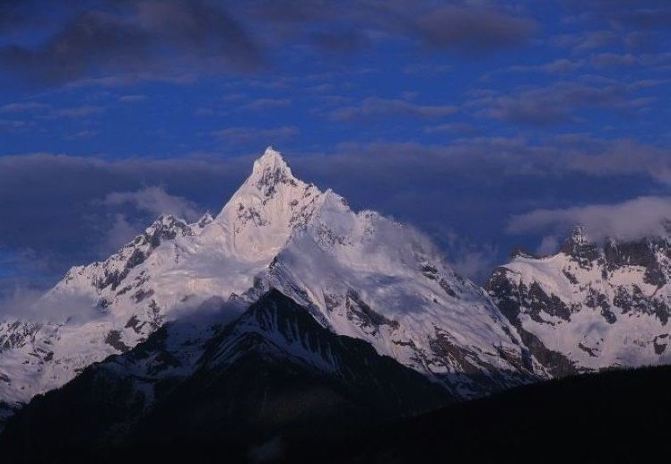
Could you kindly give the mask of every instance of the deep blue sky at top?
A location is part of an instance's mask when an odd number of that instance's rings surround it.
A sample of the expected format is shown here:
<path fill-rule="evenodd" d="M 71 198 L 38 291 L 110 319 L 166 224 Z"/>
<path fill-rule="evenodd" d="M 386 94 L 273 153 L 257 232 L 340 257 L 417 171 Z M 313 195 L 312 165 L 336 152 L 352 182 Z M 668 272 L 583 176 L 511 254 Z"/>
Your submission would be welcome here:
<path fill-rule="evenodd" d="M 283 151 L 298 176 L 342 193 L 357 208 L 373 208 L 419 227 L 434 237 L 461 271 L 480 279 L 518 244 L 541 253 L 554 251 L 570 224 L 586 223 L 596 237 L 609 235 L 630 237 L 652 233 L 671 213 L 668 188 L 671 180 L 671 105 L 671 2 L 660 0 L 439 1 L 224 1 L 80 0 L 69 2 L 3 0 L 0 7 L 0 293 L 26 285 L 49 285 L 68 266 L 105 256 L 163 211 L 194 217 L 206 210 L 217 211 L 249 171 L 251 159 L 271 143 Z"/>

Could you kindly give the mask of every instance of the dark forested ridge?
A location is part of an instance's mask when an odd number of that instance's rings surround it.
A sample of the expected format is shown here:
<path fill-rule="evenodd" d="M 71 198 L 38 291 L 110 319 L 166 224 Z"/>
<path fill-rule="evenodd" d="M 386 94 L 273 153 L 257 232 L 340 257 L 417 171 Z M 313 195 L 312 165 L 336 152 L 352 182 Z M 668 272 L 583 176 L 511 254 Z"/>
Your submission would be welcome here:
<path fill-rule="evenodd" d="M 184 436 L 160 443 L 138 441 L 119 443 L 102 449 L 64 448 L 38 462 L 111 462 L 320 462 L 349 463 L 488 462 L 565 462 L 578 463 L 643 462 L 646 457 L 656 453 L 664 460 L 668 453 L 668 425 L 671 418 L 671 367 L 656 367 L 578 376 L 515 389 L 484 399 L 457 404 L 409 419 L 381 425 L 363 421 L 359 414 L 323 429 L 317 427 L 302 435 L 265 434 L 263 439 L 230 440 L 224 435 Z M 171 419 L 177 423 L 185 418 L 178 415 Z M 4 436 L 5 444 L 15 436 Z"/>
<path fill-rule="evenodd" d="M 558 462 L 576 463 L 645 462 L 646 457 L 656 455 L 663 461 L 669 460 L 668 428 L 671 418 L 671 366 L 629 370 L 616 370 L 594 374 L 577 376 L 518 388 L 483 399 L 459 404 L 381 429 L 351 446 L 348 451 L 335 458 L 334 462 L 414 463 L 419 462 Z"/>

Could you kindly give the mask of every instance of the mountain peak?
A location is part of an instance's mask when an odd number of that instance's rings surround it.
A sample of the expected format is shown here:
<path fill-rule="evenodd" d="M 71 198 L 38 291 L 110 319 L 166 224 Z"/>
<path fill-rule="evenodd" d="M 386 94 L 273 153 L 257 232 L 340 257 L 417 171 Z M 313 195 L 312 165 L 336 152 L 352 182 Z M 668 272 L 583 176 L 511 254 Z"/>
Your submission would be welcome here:
<path fill-rule="evenodd" d="M 253 171 L 255 173 L 262 173 L 266 171 L 273 171 L 280 170 L 286 172 L 291 176 L 291 170 L 280 152 L 276 150 L 271 146 L 268 146 L 261 157 L 260 157 L 254 162 Z"/>
<path fill-rule="evenodd" d="M 598 247 L 588 237 L 585 227 L 577 224 L 572 230 L 570 235 L 560 249 L 560 252 L 577 259 L 584 265 L 586 265 L 599 257 Z"/>
<path fill-rule="evenodd" d="M 562 248 L 562 252 L 563 251 L 571 249 L 578 247 L 583 247 L 591 243 L 586 230 L 584 226 L 580 225 L 575 225 L 571 230 L 569 235 L 566 239 Z"/>
<path fill-rule="evenodd" d="M 39 336 L 28 335 L 29 344 L 19 352 L 0 349 L 0 373 L 12 372 L 11 384 L 0 379 L 0 403 L 26 403 L 33 395 L 62 386 L 88 365 L 137 346 L 166 323 L 184 322 L 184 328 L 165 330 L 170 339 L 163 346 L 175 347 L 176 360 L 146 373 L 166 378 L 188 372 L 198 361 L 200 350 L 211 333 L 210 323 L 224 324 L 271 286 L 305 307 L 321 328 L 368 343 L 379 353 L 441 382 L 456 395 L 470 397 L 501 386 L 520 383 L 528 374 L 521 343 L 514 330 L 498 313 L 490 299 L 472 283 L 457 277 L 424 236 L 372 212 L 353 213 L 341 196 L 295 178 L 279 152 L 270 147 L 255 161 L 253 171 L 213 220 L 209 214 L 191 225 L 171 216 L 163 216 L 127 246 L 103 261 L 75 268 L 38 303 L 58 317 L 58 324 L 39 330 Z M 320 341 L 308 345 L 333 358 Z M 302 346 L 289 344 L 286 352 L 294 355 Z M 0 346 L 8 330 L 0 326 Z M 62 324 L 60 313 L 74 316 Z M 322 360 L 307 350 L 308 359 Z M 496 379 L 486 374 L 497 371 Z"/>
<path fill-rule="evenodd" d="M 317 199 L 321 197 L 321 193 L 314 185 L 305 183 L 294 177 L 289 167 L 280 153 L 272 147 L 268 147 L 263 154 L 254 163 L 252 173 L 230 199 L 215 219 L 218 224 L 223 226 L 230 234 L 227 242 L 237 257 L 257 261 L 274 256 L 286 242 L 296 225 L 305 224 L 318 204 Z"/>
<path fill-rule="evenodd" d="M 570 239 L 574 241 L 575 243 L 583 245 L 589 242 L 585 226 L 579 225 L 575 225 L 572 229 Z"/>
<path fill-rule="evenodd" d="M 254 162 L 252 173 L 250 177 L 246 181 L 245 185 L 250 185 L 262 192 L 265 197 L 273 196 L 276 191 L 276 187 L 280 184 L 285 184 L 295 186 L 297 185 L 297 180 L 293 175 L 291 170 L 279 151 L 275 150 L 271 145 L 265 151 L 263 155 Z"/>

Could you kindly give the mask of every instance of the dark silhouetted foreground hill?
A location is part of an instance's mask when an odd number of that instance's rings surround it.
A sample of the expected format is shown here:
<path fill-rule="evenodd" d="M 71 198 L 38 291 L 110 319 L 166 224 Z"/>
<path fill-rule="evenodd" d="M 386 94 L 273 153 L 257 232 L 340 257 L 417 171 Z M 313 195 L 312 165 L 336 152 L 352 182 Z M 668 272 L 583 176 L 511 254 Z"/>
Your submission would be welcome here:
<path fill-rule="evenodd" d="M 576 463 L 645 462 L 648 456 L 656 456 L 657 462 L 667 462 L 671 457 L 669 442 L 669 425 L 671 421 L 671 366 L 614 371 L 567 378 L 519 388 L 498 394 L 490 398 L 458 404 L 377 431 L 347 447 L 334 461 L 339 462 L 392 463 L 443 462 L 556 462 Z"/>
<path fill-rule="evenodd" d="M 124 462 L 347 462 L 368 463 L 475 462 L 560 462 L 575 463 L 648 462 L 647 457 L 657 454 L 657 462 L 665 462 L 669 457 L 668 428 L 671 418 L 671 367 L 657 367 L 579 376 L 515 389 L 485 399 L 457 404 L 412 419 L 381 426 L 364 422 L 359 414 L 330 427 L 317 420 L 313 428 L 299 437 L 281 434 L 265 435 L 264 442 L 251 437 L 240 443 L 222 436 L 182 437 L 160 443 L 150 442 L 121 443 L 107 449 L 62 449 L 44 462 Z M 186 410 L 166 420 L 177 424 L 191 416 Z M 188 428 L 194 424 L 182 422 Z"/>

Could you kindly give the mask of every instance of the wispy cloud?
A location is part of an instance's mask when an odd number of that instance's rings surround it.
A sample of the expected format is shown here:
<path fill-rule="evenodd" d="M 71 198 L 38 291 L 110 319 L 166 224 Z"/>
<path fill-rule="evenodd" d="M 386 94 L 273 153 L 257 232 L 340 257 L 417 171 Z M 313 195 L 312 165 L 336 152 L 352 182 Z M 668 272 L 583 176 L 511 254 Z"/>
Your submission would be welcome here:
<path fill-rule="evenodd" d="M 478 129 L 472 125 L 467 123 L 448 123 L 425 127 L 424 132 L 428 134 L 436 134 L 445 133 L 459 135 L 474 135 L 479 133 Z"/>
<path fill-rule="evenodd" d="M 70 107 L 55 109 L 50 112 L 50 117 L 80 118 L 98 114 L 102 113 L 106 110 L 104 107 L 88 105 L 81 106 L 75 107 Z"/>
<path fill-rule="evenodd" d="M 600 241 L 610 237 L 626 240 L 632 240 L 650 236 L 657 236 L 666 234 L 671 220 L 671 197 L 639 197 L 625 202 L 613 204 L 599 204 L 559 209 L 539 209 L 523 214 L 514 216 L 510 221 L 507 228 L 508 233 L 519 233 L 545 231 L 551 231 L 563 234 L 571 227 L 575 225 L 585 226 L 589 237 L 594 240 Z"/>
<path fill-rule="evenodd" d="M 330 113 L 330 118 L 341 121 L 348 121 L 361 118 L 380 117 L 386 117 L 397 115 L 424 118 L 440 118 L 452 115 L 458 111 L 458 107 L 453 105 L 424 105 L 400 99 L 386 99 L 374 97 L 370 97 L 363 100 L 359 105 L 342 107 L 334 110 Z"/>
<path fill-rule="evenodd" d="M 133 94 L 129 95 L 123 95 L 119 97 L 119 101 L 123 103 L 133 103 L 143 101 L 147 99 L 147 95 L 137 94 Z"/>
<path fill-rule="evenodd" d="M 162 187 L 153 186 L 132 192 L 113 192 L 106 195 L 102 202 L 103 206 L 118 206 L 130 204 L 141 210 L 156 216 L 163 214 L 171 214 L 188 221 L 195 221 L 202 213 L 194 203 L 182 197 L 168 194 Z"/>
<path fill-rule="evenodd" d="M 240 109 L 246 110 L 257 111 L 261 111 L 287 107 L 291 105 L 291 100 L 287 98 L 260 98 L 248 103 L 243 105 Z"/>
<path fill-rule="evenodd" d="M 26 102 L 19 102 L 7 104 L 0 107 L 0 113 L 26 113 L 38 111 L 47 110 L 51 108 L 50 105 L 45 104 L 31 101 Z"/>
<path fill-rule="evenodd" d="M 615 81 L 607 81 L 599 83 L 568 81 L 557 82 L 544 87 L 527 88 L 515 93 L 504 95 L 486 96 L 473 103 L 485 107 L 484 114 L 499 120 L 521 124 L 539 125 L 538 126 L 576 121 L 578 110 L 585 108 L 613 109 L 623 111 L 639 109 L 649 103 L 649 100 L 635 98 L 630 87 Z"/>
<path fill-rule="evenodd" d="M 282 127 L 266 128 L 244 127 L 232 127 L 218 130 L 211 133 L 212 136 L 221 141 L 227 143 L 237 143 L 242 144 L 256 141 L 263 140 L 266 145 L 293 138 L 299 134 L 299 128 L 292 126 L 280 126 Z"/>
<path fill-rule="evenodd" d="M 591 57 L 591 63 L 594 67 L 601 68 L 624 66 L 633 66 L 639 63 L 639 58 L 632 54 L 621 54 L 609 52 L 607 53 L 603 53 L 597 54 Z"/>
<path fill-rule="evenodd" d="M 101 106 L 89 105 L 85 105 L 70 107 L 55 107 L 49 104 L 30 101 L 28 102 L 17 102 L 4 105 L 0 109 L 0 114 L 20 114 L 30 116 L 34 116 L 46 118 L 79 118 L 99 114 L 105 112 L 106 108 Z"/>

